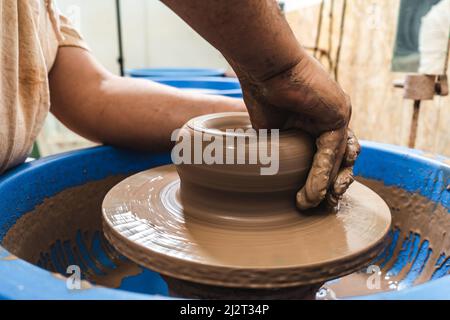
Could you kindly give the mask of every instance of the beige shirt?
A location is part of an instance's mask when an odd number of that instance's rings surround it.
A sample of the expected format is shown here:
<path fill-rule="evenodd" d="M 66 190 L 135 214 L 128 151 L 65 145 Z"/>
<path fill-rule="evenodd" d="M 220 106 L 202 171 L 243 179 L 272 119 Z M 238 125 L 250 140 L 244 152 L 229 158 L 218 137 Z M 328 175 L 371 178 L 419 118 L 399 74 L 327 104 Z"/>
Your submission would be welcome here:
<path fill-rule="evenodd" d="M 50 104 L 48 74 L 54 63 L 59 47 L 64 46 L 74 46 L 87 48 L 81 37 L 65 17 L 59 14 L 51 0 L 1 0 L 0 7 L 0 173 L 24 161 L 27 157 L 49 111 Z"/>

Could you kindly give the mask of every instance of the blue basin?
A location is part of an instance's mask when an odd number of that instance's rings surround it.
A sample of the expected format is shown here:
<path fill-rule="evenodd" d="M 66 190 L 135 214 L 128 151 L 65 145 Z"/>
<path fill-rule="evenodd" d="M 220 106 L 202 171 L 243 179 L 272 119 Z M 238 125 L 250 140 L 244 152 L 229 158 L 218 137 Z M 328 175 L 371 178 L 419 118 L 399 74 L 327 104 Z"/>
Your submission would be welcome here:
<path fill-rule="evenodd" d="M 235 78 L 215 77 L 192 77 L 188 78 L 145 78 L 153 81 L 170 86 L 182 89 L 187 91 L 226 96 L 231 97 L 238 98 L 242 98 L 242 92 L 239 81 Z"/>
<path fill-rule="evenodd" d="M 172 78 L 183 77 L 222 77 L 225 73 L 225 69 L 201 68 L 145 68 L 141 69 L 130 69 L 126 70 L 126 74 L 132 77 L 168 77 Z"/>
<path fill-rule="evenodd" d="M 95 206 L 99 217 L 102 196 L 113 185 L 125 176 L 153 167 L 170 163 L 170 154 L 145 154 L 126 151 L 104 146 L 77 151 L 49 157 L 21 165 L 0 177 L 0 240 L 5 247 L 8 232 L 26 215 L 43 214 L 51 214 L 52 209 L 68 207 L 68 214 L 73 215 L 74 228 L 81 220 L 83 215 L 77 210 L 83 210 L 82 199 L 78 199 L 81 206 L 70 211 L 71 205 L 66 205 L 65 201 L 54 201 L 49 204 L 48 200 L 57 199 L 58 194 L 71 190 L 79 193 L 86 185 L 100 185 L 89 191 L 89 195 L 98 202 Z M 25 261 L 29 257 L 23 257 L 0 246 L 0 299 L 168 299 L 168 294 L 166 285 L 159 275 L 141 267 L 132 275 L 124 277 L 119 285 L 114 288 L 87 286 L 80 290 L 68 290 L 67 280 L 57 273 L 69 276 L 66 272 L 66 265 L 62 265 L 57 251 L 63 252 L 68 261 L 74 258 L 67 252 L 77 249 L 85 258 L 86 265 L 95 262 L 98 267 L 109 265 L 108 270 L 114 271 L 118 268 L 107 258 L 105 245 L 102 241 L 101 227 L 97 229 L 86 245 L 80 242 L 63 242 L 58 245 L 58 240 L 49 250 L 47 255 L 32 263 Z M 430 158 L 418 151 L 389 145 L 367 142 L 362 142 L 363 149 L 355 168 L 355 173 L 360 177 L 419 194 L 435 204 L 444 208 L 446 214 L 450 213 L 450 167 L 447 159 L 438 157 Z M 445 255 L 441 255 L 438 261 L 428 261 L 439 266 L 432 276 L 421 284 L 405 286 L 402 290 L 379 293 L 357 297 L 367 299 L 450 299 L 450 278 L 447 274 L 450 269 L 450 259 Z M 391 266 L 395 266 L 403 261 L 404 249 L 390 255 L 389 245 L 382 259 L 392 261 Z M 405 277 L 420 276 L 421 267 L 408 271 Z M 415 260 L 420 261 L 422 249 L 415 251 Z M 30 235 L 24 231 L 18 239 L 19 243 Z M 46 204 L 44 212 L 35 213 L 37 207 Z M 393 243 L 404 241 L 395 238 L 395 230 L 393 230 Z M 129 263 L 125 258 L 120 256 L 117 261 Z M 48 231 L 41 230 L 42 237 Z M 421 238 L 426 239 L 427 235 L 422 233 Z M 39 233 L 33 235 L 40 240 Z M 94 209 L 91 214 L 97 215 Z M 430 224 L 434 223 L 430 216 Z M 110 181 L 111 177 L 117 177 Z"/>

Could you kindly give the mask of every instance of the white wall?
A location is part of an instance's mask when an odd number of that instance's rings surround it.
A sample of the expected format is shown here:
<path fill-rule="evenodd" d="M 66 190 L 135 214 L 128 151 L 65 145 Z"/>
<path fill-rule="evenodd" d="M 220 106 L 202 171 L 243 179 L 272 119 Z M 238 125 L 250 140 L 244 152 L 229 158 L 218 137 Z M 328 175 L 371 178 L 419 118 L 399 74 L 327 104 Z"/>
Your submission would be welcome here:
<path fill-rule="evenodd" d="M 126 68 L 161 66 L 183 66 L 226 67 L 227 65 L 221 54 L 204 40 L 171 11 L 158 0 L 121 0 L 125 58 Z M 117 73 L 118 69 L 117 60 L 118 54 L 115 0 L 55 0 L 61 12 L 70 15 L 76 25 L 80 26 L 81 31 L 91 48 L 95 56 L 110 70 Z"/>
<path fill-rule="evenodd" d="M 184 66 L 227 67 L 226 62 L 220 54 L 159 1 L 155 0 L 121 0 L 125 60 L 127 68 L 137 68 L 157 66 Z M 79 28 L 93 52 L 100 62 L 111 71 L 118 74 L 119 70 L 117 61 L 118 49 L 115 0 L 56 0 L 59 10 L 71 18 L 75 26 Z M 39 147 L 42 155 L 48 155 L 89 146 L 93 144 L 64 127 L 54 116 L 49 115 L 42 131 L 38 138 Z"/>
<path fill-rule="evenodd" d="M 147 38 L 148 48 L 148 61 L 150 65 L 177 66 L 175 65 L 192 66 L 201 66 L 224 67 L 226 63 L 220 53 L 202 38 L 183 21 L 159 1 L 151 0 L 143 0 L 147 4 L 148 22 L 148 34 Z"/>

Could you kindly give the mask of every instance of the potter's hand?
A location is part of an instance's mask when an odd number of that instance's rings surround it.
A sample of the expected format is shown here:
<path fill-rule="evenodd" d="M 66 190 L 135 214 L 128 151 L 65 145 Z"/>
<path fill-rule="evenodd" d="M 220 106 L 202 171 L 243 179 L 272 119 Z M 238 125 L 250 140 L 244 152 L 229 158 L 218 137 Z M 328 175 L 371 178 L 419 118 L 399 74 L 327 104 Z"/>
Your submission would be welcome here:
<path fill-rule="evenodd" d="M 266 80 L 253 80 L 249 75 L 242 72 L 237 72 L 243 88 L 244 96 L 253 126 L 257 129 L 262 128 L 299 128 L 309 133 L 316 138 L 317 151 L 305 185 L 297 194 L 297 207 L 302 210 L 318 206 L 325 198 L 330 206 L 336 206 L 339 200 L 353 181 L 353 165 L 360 151 L 360 146 L 355 136 L 348 128 L 351 112 L 351 106 L 349 98 L 315 59 L 304 53 L 301 59 L 292 67 Z"/>
<path fill-rule="evenodd" d="M 326 197 L 330 204 L 335 204 L 353 180 L 351 168 L 359 150 L 356 138 L 347 132 L 351 109 L 349 101 L 338 85 L 327 74 L 316 61 L 307 55 L 301 47 L 280 10 L 277 1 L 273 0 L 208 0 L 161 0 L 167 5 L 223 54 L 230 63 L 240 79 L 253 124 L 257 128 L 278 128 L 293 126 L 307 131 L 316 137 L 318 149 L 305 187 L 298 192 L 297 203 L 299 208 L 304 209 L 316 206 Z"/>

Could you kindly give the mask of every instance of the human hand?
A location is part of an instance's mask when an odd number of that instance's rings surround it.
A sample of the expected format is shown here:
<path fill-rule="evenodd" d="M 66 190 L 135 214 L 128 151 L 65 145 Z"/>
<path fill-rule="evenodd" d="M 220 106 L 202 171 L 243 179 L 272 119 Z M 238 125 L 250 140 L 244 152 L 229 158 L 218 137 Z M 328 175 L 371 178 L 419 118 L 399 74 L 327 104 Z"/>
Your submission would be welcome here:
<path fill-rule="evenodd" d="M 350 99 L 315 59 L 304 53 L 301 59 L 294 65 L 286 70 L 267 79 L 257 80 L 235 67 L 243 89 L 244 97 L 254 128 L 278 129 L 298 128 L 309 133 L 316 138 L 317 149 L 305 186 L 297 192 L 296 202 L 297 206 L 301 211 L 318 206 L 325 198 L 328 205 L 335 207 L 347 189 L 354 180 L 353 173 L 353 166 L 360 151 L 358 140 L 348 126 L 351 115 L 351 106 Z"/>

